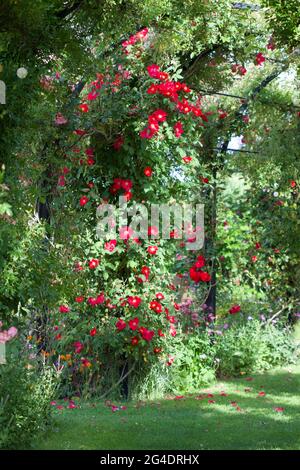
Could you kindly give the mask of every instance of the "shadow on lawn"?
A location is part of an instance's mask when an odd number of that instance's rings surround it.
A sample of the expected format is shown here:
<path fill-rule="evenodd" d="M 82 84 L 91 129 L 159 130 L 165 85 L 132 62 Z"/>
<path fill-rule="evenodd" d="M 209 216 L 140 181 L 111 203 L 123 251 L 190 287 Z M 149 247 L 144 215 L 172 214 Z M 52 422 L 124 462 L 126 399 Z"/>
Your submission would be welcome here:
<path fill-rule="evenodd" d="M 82 403 L 82 409 L 66 410 L 56 416 L 56 431 L 49 433 L 41 439 L 37 448 L 58 449 L 73 449 L 168 450 L 202 450 L 275 449 L 291 450 L 300 448 L 300 400 L 297 394 L 300 386 L 299 366 L 292 375 L 287 369 L 276 370 L 269 373 L 252 375 L 253 381 L 246 381 L 245 377 L 237 379 L 228 379 L 201 390 L 199 394 L 211 391 L 215 403 L 209 404 L 207 396 L 202 400 L 196 400 L 194 395 L 181 400 L 168 399 L 155 402 L 145 402 L 144 406 L 139 407 L 133 402 L 126 403 L 127 410 L 114 413 L 102 403 L 96 402 L 96 407 L 92 408 L 91 403 Z M 284 407 L 284 412 L 275 412 L 274 407 Z M 227 397 L 220 396 L 221 389 L 229 393 Z M 236 402 L 241 408 L 240 412 L 230 402 Z M 260 391 L 264 391 L 267 395 L 257 397 Z M 251 392 L 245 392 L 245 388 L 250 388 Z"/>

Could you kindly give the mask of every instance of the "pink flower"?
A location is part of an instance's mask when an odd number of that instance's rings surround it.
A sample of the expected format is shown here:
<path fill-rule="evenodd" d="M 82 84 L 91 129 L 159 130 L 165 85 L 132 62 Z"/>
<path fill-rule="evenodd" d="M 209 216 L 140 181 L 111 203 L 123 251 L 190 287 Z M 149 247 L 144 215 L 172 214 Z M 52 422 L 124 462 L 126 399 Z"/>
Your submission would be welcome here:
<path fill-rule="evenodd" d="M 68 406 L 67 408 L 69 409 L 73 409 L 77 408 L 77 407 L 74 402 L 71 401 Z"/>
<path fill-rule="evenodd" d="M 117 240 L 110 240 L 112 241 L 105 242 L 104 247 L 105 250 L 110 252 L 112 253 L 115 249 L 117 244 Z"/>
<path fill-rule="evenodd" d="M 84 349 L 84 345 L 79 341 L 77 341 L 74 343 L 75 353 L 80 354 L 80 352 Z"/>
<path fill-rule="evenodd" d="M 17 328 L 16 328 L 12 326 L 12 327 L 9 328 L 7 332 L 7 333 L 11 340 L 13 338 L 17 335 L 18 331 Z"/>
<path fill-rule="evenodd" d="M 68 123 L 68 119 L 64 117 L 61 113 L 57 113 L 55 119 L 55 124 L 58 125 L 63 125 Z"/>
<path fill-rule="evenodd" d="M 119 231 L 119 235 L 122 240 L 126 240 L 130 239 L 133 235 L 134 234 L 133 230 L 129 227 L 120 227 Z"/>

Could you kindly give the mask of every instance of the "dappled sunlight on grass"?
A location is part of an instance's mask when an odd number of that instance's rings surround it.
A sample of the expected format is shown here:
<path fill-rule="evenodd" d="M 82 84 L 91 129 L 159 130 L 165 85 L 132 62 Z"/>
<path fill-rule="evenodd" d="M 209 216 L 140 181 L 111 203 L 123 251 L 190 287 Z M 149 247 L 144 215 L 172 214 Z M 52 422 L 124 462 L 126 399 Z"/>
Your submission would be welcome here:
<path fill-rule="evenodd" d="M 90 403 L 77 401 L 78 408 L 72 409 L 55 410 L 56 423 L 54 428 L 34 447 L 40 449 L 155 449 L 160 450 L 171 449 L 300 449 L 300 399 L 298 393 L 300 382 L 300 366 L 294 366 L 290 368 L 278 369 L 266 374 L 253 375 L 250 379 L 246 377 L 225 380 L 199 390 L 198 394 L 175 397 L 161 400 L 125 403 L 127 409 L 120 409 L 120 403 L 114 412 L 110 403 L 100 403 L 95 400 Z"/>

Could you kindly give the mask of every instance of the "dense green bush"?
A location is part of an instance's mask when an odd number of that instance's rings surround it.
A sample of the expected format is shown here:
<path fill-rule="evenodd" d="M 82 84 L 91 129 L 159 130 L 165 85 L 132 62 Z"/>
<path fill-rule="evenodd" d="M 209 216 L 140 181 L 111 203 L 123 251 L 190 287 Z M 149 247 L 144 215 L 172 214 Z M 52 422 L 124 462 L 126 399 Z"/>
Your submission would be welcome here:
<path fill-rule="evenodd" d="M 273 367 L 296 362 L 297 356 L 297 345 L 289 328 L 271 324 L 265 324 L 256 320 L 249 320 L 245 323 L 237 322 L 232 324 L 230 328 L 219 335 L 210 335 L 205 331 L 182 336 L 175 341 L 172 353 L 169 357 L 171 360 L 171 364 L 160 363 L 150 369 L 135 371 L 135 375 L 131 379 L 131 394 L 132 398 L 152 399 L 159 398 L 169 393 L 176 393 L 197 392 L 201 386 L 211 383 L 218 376 L 237 376 L 267 370 Z"/>
<path fill-rule="evenodd" d="M 54 397 L 56 386 L 55 372 L 52 369 L 44 368 L 40 371 L 35 370 L 32 366 L 23 361 L 15 360 L 11 357 L 6 365 L 0 366 L 0 449 L 15 449 L 27 447 L 32 441 L 36 434 L 44 429 L 46 425 L 50 423 L 51 413 L 51 401 Z"/>
<path fill-rule="evenodd" d="M 268 369 L 274 366 L 295 361 L 296 357 L 296 347 L 287 328 L 280 328 L 270 324 L 265 325 L 256 320 L 252 320 L 243 325 L 234 323 L 230 329 L 216 339 L 216 358 L 218 362 L 218 375 L 233 376 Z"/>

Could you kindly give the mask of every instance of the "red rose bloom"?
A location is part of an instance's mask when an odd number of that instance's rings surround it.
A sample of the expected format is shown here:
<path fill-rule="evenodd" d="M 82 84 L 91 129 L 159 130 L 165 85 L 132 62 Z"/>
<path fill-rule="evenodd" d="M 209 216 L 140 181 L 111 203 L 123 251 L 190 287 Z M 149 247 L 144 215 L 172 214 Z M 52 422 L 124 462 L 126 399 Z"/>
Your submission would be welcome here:
<path fill-rule="evenodd" d="M 85 196 L 84 196 L 82 197 L 81 197 L 79 202 L 81 207 L 85 206 L 88 202 L 89 200 L 89 198 Z"/>
<path fill-rule="evenodd" d="M 158 300 L 163 300 L 165 298 L 163 294 L 162 293 L 158 293 L 157 292 L 156 297 Z"/>
<path fill-rule="evenodd" d="M 265 58 L 261 52 L 259 52 L 256 56 L 255 60 L 255 64 L 257 65 L 261 65 L 266 59 Z"/>
<path fill-rule="evenodd" d="M 129 305 L 135 308 L 138 308 L 141 302 L 141 298 L 137 296 L 129 296 L 127 300 Z"/>
<path fill-rule="evenodd" d="M 141 334 L 142 334 L 142 338 L 147 341 L 150 342 L 152 339 L 155 333 L 154 332 L 154 331 L 146 329 L 147 328 L 143 328 Z"/>
<path fill-rule="evenodd" d="M 94 269 L 98 267 L 99 263 L 99 260 L 97 259 L 91 259 L 89 262 L 89 267 L 90 269 Z"/>
<path fill-rule="evenodd" d="M 154 111 L 151 116 L 152 117 L 157 121 L 159 122 L 163 122 L 166 121 L 167 113 L 163 110 L 159 109 L 155 111 Z M 149 117 L 150 119 L 150 116 Z"/>
<path fill-rule="evenodd" d="M 158 247 L 156 246 L 150 246 L 147 248 L 147 252 L 151 255 L 155 255 L 157 253 L 158 249 Z"/>
<path fill-rule="evenodd" d="M 133 230 L 129 227 L 120 227 L 119 231 L 119 235 L 122 240 L 126 240 L 130 239 L 133 235 L 134 234 Z"/>
<path fill-rule="evenodd" d="M 133 318 L 135 319 L 129 320 L 128 324 L 130 329 L 134 331 L 137 330 L 139 323 L 139 319 L 137 318 Z"/>
<path fill-rule="evenodd" d="M 84 104 L 80 104 L 79 107 L 79 108 L 82 112 L 87 113 L 89 111 L 89 107 L 88 105 L 83 103 Z"/>
<path fill-rule="evenodd" d="M 112 241 L 105 242 L 104 247 L 105 250 L 111 252 L 113 252 L 115 250 L 117 243 L 117 241 L 115 240 L 110 240 Z"/>
<path fill-rule="evenodd" d="M 90 330 L 90 336 L 92 337 L 96 335 L 97 331 L 97 330 L 98 329 L 94 328 Z"/>
<path fill-rule="evenodd" d="M 160 78 L 160 67 L 157 65 L 154 64 L 147 67 L 147 69 L 148 73 L 151 78 L 156 78 L 156 79 Z"/>
<path fill-rule="evenodd" d="M 183 127 L 181 123 L 182 122 L 177 122 L 174 126 L 174 131 L 175 137 L 179 138 L 184 132 Z"/>
<path fill-rule="evenodd" d="M 71 310 L 70 309 L 69 307 L 65 305 L 62 305 L 59 307 L 59 311 L 62 313 L 67 313 Z"/>
<path fill-rule="evenodd" d="M 241 309 L 240 305 L 234 305 L 229 309 L 229 313 L 231 314 L 235 314 L 238 313 Z"/>
<path fill-rule="evenodd" d="M 118 330 L 121 331 L 125 329 L 126 327 L 126 322 L 124 320 L 120 319 L 116 322 L 116 324 L 115 325 Z"/>
<path fill-rule="evenodd" d="M 147 177 L 151 177 L 152 175 L 152 168 L 148 166 L 148 168 L 147 166 L 144 170 L 144 175 Z"/>
<path fill-rule="evenodd" d="M 84 345 L 81 342 L 77 341 L 75 342 L 74 343 L 75 353 L 80 354 L 83 349 L 84 349 Z"/>
<path fill-rule="evenodd" d="M 131 341 L 131 344 L 134 346 L 138 345 L 139 341 L 139 338 L 136 336 L 134 336 Z"/>

